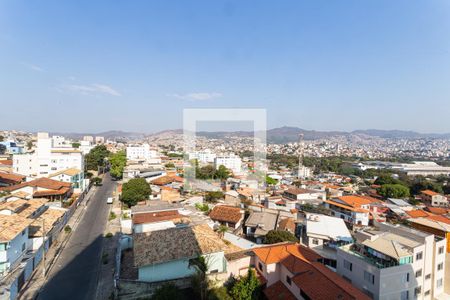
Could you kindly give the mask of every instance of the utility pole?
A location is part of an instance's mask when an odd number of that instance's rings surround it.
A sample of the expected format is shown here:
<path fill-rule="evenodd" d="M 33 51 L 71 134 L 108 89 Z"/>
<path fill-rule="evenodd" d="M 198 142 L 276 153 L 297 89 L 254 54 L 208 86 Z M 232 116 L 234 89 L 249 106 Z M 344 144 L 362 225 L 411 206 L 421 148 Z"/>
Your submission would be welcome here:
<path fill-rule="evenodd" d="M 43 243 L 43 276 L 45 280 L 46 272 L 46 253 L 45 238 L 46 234 L 45 229 L 45 221 L 43 217 L 42 221 L 42 225 Z"/>
<path fill-rule="evenodd" d="M 304 176 L 305 175 L 301 173 L 304 173 L 303 166 L 303 137 L 304 137 L 303 133 L 300 133 L 299 136 L 299 147 L 298 162 L 299 160 L 298 167 L 298 174 L 297 174 L 299 179 L 303 178 Z"/>

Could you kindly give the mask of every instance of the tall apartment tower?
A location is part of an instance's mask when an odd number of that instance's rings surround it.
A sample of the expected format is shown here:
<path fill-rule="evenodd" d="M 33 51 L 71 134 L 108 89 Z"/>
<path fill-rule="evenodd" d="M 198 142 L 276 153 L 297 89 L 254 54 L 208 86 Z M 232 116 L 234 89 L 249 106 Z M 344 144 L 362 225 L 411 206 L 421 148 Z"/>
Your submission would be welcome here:
<path fill-rule="evenodd" d="M 299 147 L 298 162 L 299 160 L 298 167 L 298 173 L 297 175 L 299 179 L 304 179 L 310 177 L 311 173 L 311 172 L 310 168 L 303 166 L 304 149 L 303 140 L 303 136 L 302 132 L 299 136 Z"/>

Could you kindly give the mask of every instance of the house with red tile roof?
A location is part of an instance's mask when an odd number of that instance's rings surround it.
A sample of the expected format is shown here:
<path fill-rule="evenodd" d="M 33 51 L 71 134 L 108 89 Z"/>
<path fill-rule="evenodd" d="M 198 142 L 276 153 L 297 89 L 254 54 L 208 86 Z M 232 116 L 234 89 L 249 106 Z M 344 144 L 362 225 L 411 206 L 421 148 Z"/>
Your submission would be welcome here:
<path fill-rule="evenodd" d="M 421 195 L 422 200 L 428 205 L 435 207 L 446 207 L 449 205 L 448 200 L 445 196 L 430 190 L 425 190 L 423 191 L 422 191 L 420 197 Z"/>
<path fill-rule="evenodd" d="M 352 195 L 348 196 L 344 196 L 324 201 L 326 207 L 330 209 L 332 215 L 345 220 L 348 224 L 366 226 L 370 223 L 369 222 L 370 205 L 373 203 L 377 203 L 378 200 L 370 197 L 361 196 L 357 195 Z"/>
<path fill-rule="evenodd" d="M 244 218 L 244 215 L 240 208 L 231 206 L 223 205 L 216 205 L 212 210 L 208 216 L 214 221 L 221 224 L 234 229 L 238 228 L 241 225 Z"/>
<path fill-rule="evenodd" d="M 268 299 L 315 299 L 319 300 L 338 299 L 344 299 L 365 300 L 371 299 L 343 278 L 326 267 L 322 263 L 323 258 L 311 250 L 305 247 L 295 243 L 282 243 L 253 249 L 255 270 L 266 279 L 265 288 L 263 292 Z"/>
<path fill-rule="evenodd" d="M 2 188 L 2 190 L 12 193 L 16 193 L 21 192 L 29 194 L 29 198 L 46 198 L 50 200 L 64 200 L 68 198 L 72 193 L 72 188 L 71 183 L 66 182 L 62 182 L 43 177 L 27 182 L 23 182 L 19 184 L 7 187 Z"/>
<path fill-rule="evenodd" d="M 0 187 L 2 187 L 14 185 L 19 184 L 26 180 L 26 176 L 25 176 L 18 174 L 6 172 L 0 172 Z"/>

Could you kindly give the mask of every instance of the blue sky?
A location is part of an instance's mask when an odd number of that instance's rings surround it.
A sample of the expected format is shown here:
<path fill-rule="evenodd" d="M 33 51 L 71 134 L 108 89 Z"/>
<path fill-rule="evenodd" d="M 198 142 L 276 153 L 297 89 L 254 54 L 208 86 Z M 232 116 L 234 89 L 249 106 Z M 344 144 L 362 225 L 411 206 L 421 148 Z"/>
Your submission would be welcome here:
<path fill-rule="evenodd" d="M 186 1 L 28 1 L 0 1 L 0 128 L 5 129 L 93 132 L 115 129 L 144 132 L 182 127 L 182 108 L 209 108 L 214 107 L 267 108 L 269 128 L 287 125 L 318 130 L 391 129 L 415 130 L 421 132 L 450 132 L 450 2 L 446 0 L 403 1 L 399 0 L 285 1 Z"/>

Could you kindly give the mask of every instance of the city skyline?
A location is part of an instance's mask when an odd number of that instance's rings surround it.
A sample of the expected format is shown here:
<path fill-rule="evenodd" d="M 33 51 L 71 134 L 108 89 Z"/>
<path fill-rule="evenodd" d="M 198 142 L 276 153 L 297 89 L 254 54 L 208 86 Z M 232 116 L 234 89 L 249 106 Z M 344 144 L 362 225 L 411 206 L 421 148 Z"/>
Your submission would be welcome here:
<path fill-rule="evenodd" d="M 182 109 L 190 108 L 266 108 L 268 112 L 268 127 L 294 126 L 311 130 L 330 131 L 349 131 L 362 129 L 409 130 L 425 133 L 449 133 L 450 125 L 447 115 L 450 111 L 450 55 L 447 37 L 450 32 L 450 3 L 443 1 L 432 2 L 380 1 L 369 4 L 351 0 L 344 5 L 318 1 L 311 3 L 287 1 L 277 5 L 272 3 L 195 1 L 191 3 L 136 3 L 128 6 L 122 3 L 92 2 L 63 3 L 50 1 L 42 4 L 15 1 L 0 3 L 0 105 L 10 103 L 12 110 L 0 110 L 1 128 L 32 131 L 99 132 L 115 129 L 138 132 L 154 132 L 182 127 Z M 62 111 L 79 116 L 76 123 Z"/>

